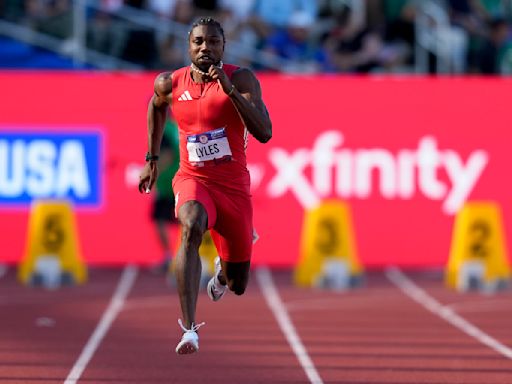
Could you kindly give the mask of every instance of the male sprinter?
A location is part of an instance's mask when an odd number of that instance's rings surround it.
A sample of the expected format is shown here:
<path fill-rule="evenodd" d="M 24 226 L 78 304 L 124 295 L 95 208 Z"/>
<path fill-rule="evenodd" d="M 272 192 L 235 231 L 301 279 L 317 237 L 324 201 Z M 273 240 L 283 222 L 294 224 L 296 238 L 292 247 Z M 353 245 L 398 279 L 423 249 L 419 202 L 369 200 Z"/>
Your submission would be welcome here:
<path fill-rule="evenodd" d="M 183 318 L 178 321 L 184 332 L 176 348 L 177 354 L 188 354 L 196 352 L 199 347 L 197 329 L 205 323 L 197 324 L 195 317 L 201 271 L 201 265 L 198 250 L 204 232 L 209 228 L 220 257 L 216 264 L 216 273 L 208 285 L 208 294 L 212 300 L 217 301 L 223 296 L 227 287 L 237 295 L 243 295 L 248 282 L 253 238 L 252 205 L 250 194 L 250 177 L 246 165 L 246 148 L 249 131 L 259 142 L 266 143 L 272 137 L 272 124 L 266 107 L 262 100 L 259 82 L 252 71 L 222 62 L 225 43 L 224 31 L 219 23 L 211 18 L 202 18 L 193 24 L 189 34 L 188 48 L 191 64 L 172 73 L 166 72 L 157 76 L 154 85 L 154 94 L 148 106 L 148 152 L 146 156 L 146 164 L 140 176 L 139 188 L 140 192 L 149 192 L 157 178 L 157 162 L 165 118 L 166 108 L 170 105 L 178 126 L 180 142 L 180 167 L 172 182 L 176 201 L 175 212 L 182 226 L 181 246 L 176 257 L 175 271 Z"/>

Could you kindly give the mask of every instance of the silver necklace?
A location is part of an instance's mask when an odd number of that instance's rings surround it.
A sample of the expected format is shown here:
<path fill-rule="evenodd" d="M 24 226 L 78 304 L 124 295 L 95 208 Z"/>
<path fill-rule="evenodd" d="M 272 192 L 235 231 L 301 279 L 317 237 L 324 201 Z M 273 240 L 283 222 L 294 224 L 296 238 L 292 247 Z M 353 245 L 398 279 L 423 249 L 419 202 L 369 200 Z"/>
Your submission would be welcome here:
<path fill-rule="evenodd" d="M 201 75 L 202 76 L 208 76 L 208 73 L 203 71 L 197 67 L 194 63 L 191 63 L 190 66 L 191 70 Z M 221 68 L 223 67 L 223 63 L 224 62 L 220 61 L 218 67 Z"/>

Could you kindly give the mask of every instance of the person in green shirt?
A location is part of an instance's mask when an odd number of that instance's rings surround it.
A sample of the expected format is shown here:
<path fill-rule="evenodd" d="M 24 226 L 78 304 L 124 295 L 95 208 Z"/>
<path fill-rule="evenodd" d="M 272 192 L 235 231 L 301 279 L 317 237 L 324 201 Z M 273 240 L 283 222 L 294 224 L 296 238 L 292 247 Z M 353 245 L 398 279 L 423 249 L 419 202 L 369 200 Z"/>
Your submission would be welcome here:
<path fill-rule="evenodd" d="M 172 187 L 172 180 L 179 167 L 179 142 L 177 125 L 173 119 L 168 116 L 165 124 L 160 153 L 158 161 L 159 175 L 155 184 L 154 195 L 151 212 L 151 218 L 154 223 L 158 239 L 162 252 L 161 260 L 152 268 L 155 273 L 167 273 L 169 270 L 173 253 L 171 249 L 172 245 L 170 239 L 169 232 L 169 226 L 179 224 L 174 214 L 175 200 Z"/>

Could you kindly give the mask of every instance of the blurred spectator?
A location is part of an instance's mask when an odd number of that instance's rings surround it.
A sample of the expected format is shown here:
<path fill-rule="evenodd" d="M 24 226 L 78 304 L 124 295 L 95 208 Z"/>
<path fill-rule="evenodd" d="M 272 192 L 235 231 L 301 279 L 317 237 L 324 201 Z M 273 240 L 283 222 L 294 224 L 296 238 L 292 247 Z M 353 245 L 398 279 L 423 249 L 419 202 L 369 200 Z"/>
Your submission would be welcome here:
<path fill-rule="evenodd" d="M 465 62 L 464 67 L 459 72 L 464 72 L 468 64 L 471 68 L 478 59 L 474 58 L 488 35 L 488 31 L 487 24 L 490 19 L 490 15 L 487 10 L 482 0 L 447 0 L 448 10 L 452 24 L 459 34 L 463 35 L 466 42 L 466 57 L 458 59 Z M 493 0 L 492 3 L 499 3 L 501 0 Z M 487 4 L 492 7 L 490 2 Z"/>
<path fill-rule="evenodd" d="M 472 35 L 485 35 L 486 31 L 486 21 L 489 20 L 490 16 L 484 4 L 479 0 L 447 0 L 451 20 L 453 24 L 462 28 Z M 498 3 L 500 0 L 494 0 L 493 3 Z M 490 2 L 487 4 L 491 5 Z"/>
<path fill-rule="evenodd" d="M 148 4 L 147 8 L 161 19 L 166 20 L 166 19 L 175 21 L 184 24 L 188 24 L 192 21 L 194 10 L 192 4 L 190 0 L 148 0 Z"/>
<path fill-rule="evenodd" d="M 217 18 L 217 14 L 219 10 L 218 1 L 216 0 L 192 0 L 193 9 L 195 10 L 195 18 L 210 16 L 210 17 Z"/>
<path fill-rule="evenodd" d="M 347 30 L 347 34 L 353 34 L 357 31 L 363 29 L 366 22 L 366 0 L 319 0 L 319 7 L 317 21 L 314 25 L 314 32 L 318 37 L 320 41 L 323 41 L 326 36 L 339 25 L 343 24 Z M 354 31 L 352 33 L 348 31 Z"/>
<path fill-rule="evenodd" d="M 173 18 L 178 0 L 148 0 L 148 4 L 147 9 L 154 13 L 158 17 L 162 19 L 173 19 Z"/>
<path fill-rule="evenodd" d="M 512 6 L 512 2 L 509 0 L 472 0 L 475 2 L 474 7 L 479 8 L 479 12 L 480 12 L 485 16 L 483 17 L 488 23 L 495 19 L 500 18 L 506 19 L 511 6 Z"/>
<path fill-rule="evenodd" d="M 461 29 L 467 36 L 468 41 L 467 46 L 468 54 L 466 61 L 470 71 L 472 71 L 480 66 L 481 59 L 479 56 L 483 49 L 489 49 L 488 42 L 494 39 L 490 34 L 494 32 L 491 30 L 494 20 L 505 20 L 507 13 L 507 7 L 510 11 L 512 4 L 511 0 L 447 0 L 448 2 L 450 16 L 453 24 Z"/>
<path fill-rule="evenodd" d="M 478 69 L 481 74 L 512 74 L 512 40 L 510 34 L 510 25 L 505 19 L 496 19 L 490 22 L 490 31 L 488 39 L 485 42 L 478 54 L 479 60 L 479 64 Z"/>
<path fill-rule="evenodd" d="M 37 25 L 37 29 L 41 32 L 61 39 L 66 39 L 72 37 L 73 25 L 73 15 L 70 0 L 51 0 L 46 3 L 46 5 L 43 18 L 39 18 Z"/>
<path fill-rule="evenodd" d="M 232 20 L 239 24 L 244 22 L 249 19 L 250 15 L 254 8 L 257 0 L 219 0 L 219 5 L 220 11 L 227 12 L 231 13 Z M 226 26 L 223 26 L 225 30 L 226 30 Z"/>
<path fill-rule="evenodd" d="M 191 0 L 148 0 L 148 10 L 158 17 L 158 22 L 167 23 L 167 26 L 172 27 L 169 22 L 170 21 L 183 24 L 190 24 L 193 18 L 194 12 Z M 155 36 L 157 41 L 160 63 L 167 63 L 174 62 L 174 52 L 177 49 L 185 49 L 185 45 L 181 46 L 180 45 L 170 46 L 176 41 L 169 33 L 168 29 L 158 28 L 155 32 Z M 157 64 L 157 67 L 161 68 L 161 64 Z"/>
<path fill-rule="evenodd" d="M 345 14 L 347 8 L 351 9 L 350 18 L 347 22 L 348 23 L 347 28 L 354 30 L 362 28 L 366 23 L 367 0 L 319 0 L 318 5 L 318 27 L 321 28 L 325 32 L 336 26 L 337 20 Z"/>
<path fill-rule="evenodd" d="M 23 17 L 25 8 L 23 1 L 17 0 L 0 0 L 0 17 L 6 20 L 11 21 L 15 21 L 19 20 Z"/>
<path fill-rule="evenodd" d="M 375 71 L 396 71 L 395 68 L 403 67 L 409 52 L 408 48 L 402 44 L 386 44 L 381 33 L 367 26 L 366 23 L 352 21 L 353 11 L 350 6 L 345 6 L 343 10 L 337 14 L 336 20 L 336 24 L 330 31 L 325 43 L 330 53 L 332 62 L 337 71 L 351 73 L 365 73 Z"/>
<path fill-rule="evenodd" d="M 138 64 L 146 68 L 155 68 L 157 65 L 159 55 L 156 35 L 157 31 L 155 29 L 134 23 L 127 23 L 125 44 L 120 56 L 123 60 Z M 146 9 L 146 0 L 124 0 L 124 4 L 127 6 L 140 9 Z"/>
<path fill-rule="evenodd" d="M 20 23 L 26 26 L 35 30 L 41 23 L 46 17 L 47 12 L 46 9 L 46 4 L 40 0 L 24 0 L 23 5 L 24 11 L 20 19 Z"/>
<path fill-rule="evenodd" d="M 184 65 L 184 56 L 183 51 L 180 47 L 175 36 L 169 35 L 159 44 L 159 55 L 157 63 L 155 64 L 155 68 L 161 70 L 166 70 L 166 71 L 178 69 Z"/>
<path fill-rule="evenodd" d="M 102 10 L 110 12 L 114 12 L 118 10 L 123 6 L 124 2 L 123 0 L 100 0 L 100 6 Z"/>
<path fill-rule="evenodd" d="M 124 0 L 124 5 L 131 7 L 140 9 L 144 9 L 146 5 L 146 1 L 144 0 Z"/>
<path fill-rule="evenodd" d="M 87 46 L 96 51 L 113 56 L 119 57 L 124 46 L 126 37 L 124 31 L 123 24 L 114 18 L 113 15 L 114 9 L 107 8 L 104 10 L 99 10 L 94 13 L 90 20 L 87 31 Z"/>
<path fill-rule="evenodd" d="M 249 67 L 253 67 L 253 53 L 257 48 L 259 41 L 257 34 L 249 22 L 250 16 L 257 0 L 219 0 L 219 9 L 218 18 L 223 28 L 229 44 L 226 48 L 225 59 L 228 62 L 238 61 L 239 65 Z M 236 51 L 236 56 L 232 54 Z"/>
<path fill-rule="evenodd" d="M 139 64 L 148 69 L 153 69 L 157 64 L 159 53 L 156 41 L 155 31 L 151 28 L 135 27 L 129 29 L 128 34 L 126 39 L 126 43 L 121 55 L 121 59 L 134 63 Z"/>
<path fill-rule="evenodd" d="M 395 42 L 406 42 L 411 48 L 415 43 L 415 26 L 414 24 L 420 0 L 385 0 L 383 4 L 384 8 L 385 22 L 386 22 L 384 38 L 386 41 Z"/>
<path fill-rule="evenodd" d="M 193 17 L 193 8 L 190 0 L 178 0 L 175 7 L 174 11 L 173 20 L 179 23 L 186 24 L 191 24 Z"/>
<path fill-rule="evenodd" d="M 252 26 L 262 41 L 263 42 L 273 33 L 278 29 L 286 28 L 290 15 L 297 11 L 304 11 L 314 20 L 316 20 L 317 14 L 317 0 L 281 0 L 277 1 L 273 0 L 258 0 L 255 5 L 254 13 L 250 21 Z"/>
<path fill-rule="evenodd" d="M 505 36 L 505 25 L 512 23 L 512 0 L 178 0 L 99 0 L 87 6 L 87 48 L 138 64 L 148 69 L 172 69 L 183 66 L 186 49 L 178 37 L 184 27 L 187 31 L 196 16 L 213 16 L 221 22 L 229 43 L 226 47 L 226 61 L 235 61 L 253 69 L 272 69 L 301 72 L 336 71 L 349 73 L 423 71 L 437 73 L 509 73 L 509 38 Z M 58 38 L 69 44 L 73 36 L 73 4 L 78 4 L 71 0 L 0 0 L 0 18 Z M 147 23 L 149 13 L 156 16 L 154 22 Z M 158 28 L 158 23 L 167 23 L 168 28 Z M 141 22 L 137 22 L 137 10 L 143 11 L 140 15 Z M 283 60 L 270 61 L 276 56 Z M 418 15 L 423 22 L 417 25 Z M 130 14 L 129 20 L 123 14 Z"/>
<path fill-rule="evenodd" d="M 311 73 L 318 72 L 327 72 L 332 71 L 332 67 L 329 62 L 328 57 L 324 49 L 311 39 L 311 32 L 314 22 L 313 18 L 307 11 L 296 11 L 291 15 L 285 28 L 276 30 L 267 40 L 264 46 L 265 50 L 275 54 L 280 57 L 287 60 L 288 65 L 283 70 L 289 72 L 307 72 Z"/>

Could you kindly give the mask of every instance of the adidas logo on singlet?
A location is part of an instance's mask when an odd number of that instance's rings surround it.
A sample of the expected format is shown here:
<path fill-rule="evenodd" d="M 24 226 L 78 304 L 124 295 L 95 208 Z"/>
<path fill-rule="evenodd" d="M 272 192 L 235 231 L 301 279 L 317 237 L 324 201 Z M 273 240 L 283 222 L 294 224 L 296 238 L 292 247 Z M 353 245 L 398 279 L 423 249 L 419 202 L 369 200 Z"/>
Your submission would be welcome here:
<path fill-rule="evenodd" d="M 178 101 L 188 101 L 193 100 L 188 90 L 186 90 L 178 99 Z"/>

